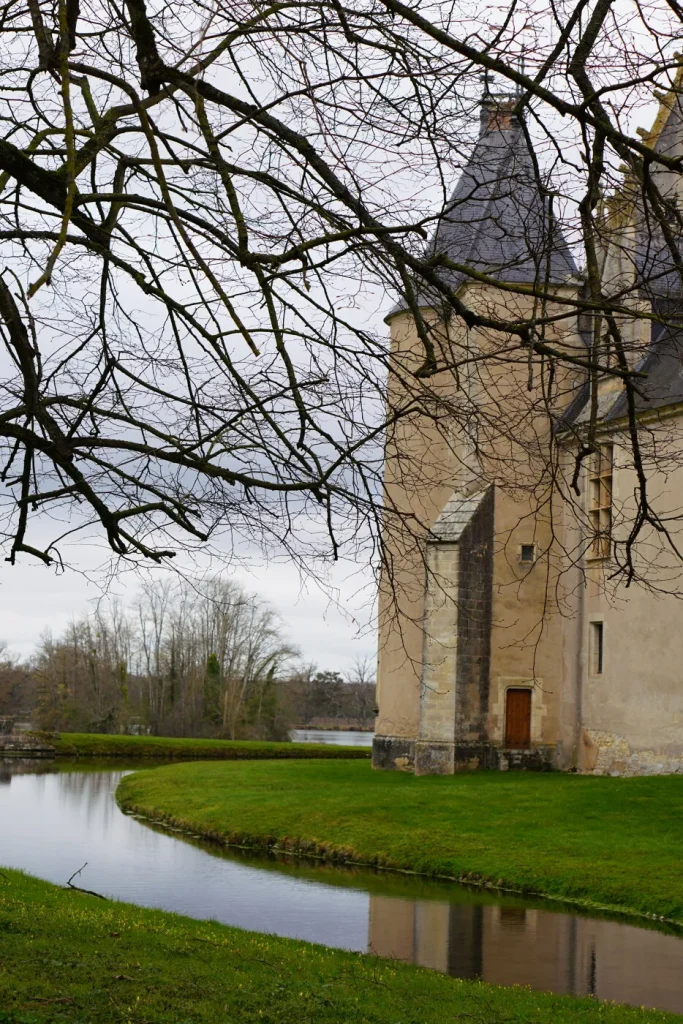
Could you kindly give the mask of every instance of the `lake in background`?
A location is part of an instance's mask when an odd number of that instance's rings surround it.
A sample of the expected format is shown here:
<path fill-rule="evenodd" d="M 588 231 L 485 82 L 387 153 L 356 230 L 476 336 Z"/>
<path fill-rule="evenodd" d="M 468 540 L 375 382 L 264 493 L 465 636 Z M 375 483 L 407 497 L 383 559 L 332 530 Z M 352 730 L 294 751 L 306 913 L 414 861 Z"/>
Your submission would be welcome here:
<path fill-rule="evenodd" d="M 293 742 L 357 746 L 371 747 L 374 736 L 373 732 L 345 730 L 299 729 L 291 730 L 290 737 Z"/>

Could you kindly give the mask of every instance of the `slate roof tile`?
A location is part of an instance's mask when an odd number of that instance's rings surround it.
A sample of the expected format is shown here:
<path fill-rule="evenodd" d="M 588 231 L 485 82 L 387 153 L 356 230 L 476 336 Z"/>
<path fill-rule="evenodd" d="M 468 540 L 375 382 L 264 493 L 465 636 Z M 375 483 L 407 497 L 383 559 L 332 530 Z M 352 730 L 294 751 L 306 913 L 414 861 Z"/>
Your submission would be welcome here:
<path fill-rule="evenodd" d="M 457 543 L 477 510 L 485 495 L 485 490 L 467 497 L 455 490 L 444 506 L 432 527 L 432 539 L 438 542 Z"/>
<path fill-rule="evenodd" d="M 428 247 L 428 254 L 444 253 L 453 261 L 498 280 L 510 283 L 563 283 L 577 273 L 576 266 L 557 220 L 550 227 L 550 204 L 537 179 L 532 156 L 519 122 L 514 118 L 508 118 L 507 126 L 490 128 L 483 124 L 482 131 Z M 467 277 L 465 271 L 441 271 L 444 280 L 455 291 Z M 428 292 L 424 290 L 419 297 L 421 304 L 431 304 Z M 399 302 L 389 315 L 405 309 L 405 303 Z"/>

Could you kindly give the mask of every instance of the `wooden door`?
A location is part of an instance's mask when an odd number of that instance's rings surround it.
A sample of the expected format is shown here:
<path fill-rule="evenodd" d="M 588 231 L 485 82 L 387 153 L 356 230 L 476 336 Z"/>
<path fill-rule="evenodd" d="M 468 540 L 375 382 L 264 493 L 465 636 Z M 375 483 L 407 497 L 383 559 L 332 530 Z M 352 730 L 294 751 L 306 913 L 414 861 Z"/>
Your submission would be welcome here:
<path fill-rule="evenodd" d="M 530 744 L 531 720 L 531 690 L 527 688 L 512 688 L 507 690 L 506 707 L 505 742 L 505 747 L 509 749 L 529 748 Z"/>

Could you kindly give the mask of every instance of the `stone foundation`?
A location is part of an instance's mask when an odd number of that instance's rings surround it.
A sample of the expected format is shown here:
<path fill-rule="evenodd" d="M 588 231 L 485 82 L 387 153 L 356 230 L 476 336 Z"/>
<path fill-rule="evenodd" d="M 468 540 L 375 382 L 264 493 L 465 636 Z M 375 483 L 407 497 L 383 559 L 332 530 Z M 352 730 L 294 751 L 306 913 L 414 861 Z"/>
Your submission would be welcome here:
<path fill-rule="evenodd" d="M 415 745 L 415 755 L 414 770 L 416 775 L 446 775 L 454 773 L 454 759 L 455 749 L 454 744 L 439 742 L 428 742 L 418 740 Z"/>
<path fill-rule="evenodd" d="M 374 737 L 372 763 L 374 768 L 414 771 L 416 775 L 448 774 L 485 769 L 506 771 L 511 770 L 547 771 L 553 770 L 556 751 L 554 746 L 540 745 L 528 750 L 504 750 L 487 743 L 457 743 L 429 742 L 401 737 L 379 736 Z"/>
<path fill-rule="evenodd" d="M 415 763 L 415 742 L 413 738 L 375 735 L 373 740 L 372 757 L 372 768 L 412 771 Z"/>
<path fill-rule="evenodd" d="M 29 734 L 15 733 L 0 734 L 0 758 L 5 757 L 35 758 L 40 757 L 55 757 L 55 748 L 43 740 Z"/>
<path fill-rule="evenodd" d="M 512 770 L 549 771 L 557 768 L 556 746 L 538 745 L 528 750 L 505 750 L 487 743 L 471 744 L 418 741 L 406 737 L 374 736 L 372 763 L 374 768 L 394 770 L 414 771 L 416 775 L 445 774 L 475 770 Z M 624 776 L 671 774 L 683 774 L 683 752 L 679 754 L 664 753 L 652 750 L 632 750 L 624 737 L 608 732 L 584 729 L 579 771 L 585 774 Z M 2 739 L 10 738 L 0 738 L 0 757 L 3 751 Z"/>
<path fill-rule="evenodd" d="M 599 775 L 629 776 L 669 774 L 683 774 L 683 752 L 679 754 L 671 754 L 649 750 L 632 751 L 625 737 L 603 731 L 584 729 L 582 736 L 582 755 L 580 767 L 583 773 Z"/>
<path fill-rule="evenodd" d="M 556 747 L 551 745 L 539 745 L 528 750 L 497 750 L 498 762 L 497 766 L 501 771 L 510 770 L 550 771 L 556 768 Z"/>

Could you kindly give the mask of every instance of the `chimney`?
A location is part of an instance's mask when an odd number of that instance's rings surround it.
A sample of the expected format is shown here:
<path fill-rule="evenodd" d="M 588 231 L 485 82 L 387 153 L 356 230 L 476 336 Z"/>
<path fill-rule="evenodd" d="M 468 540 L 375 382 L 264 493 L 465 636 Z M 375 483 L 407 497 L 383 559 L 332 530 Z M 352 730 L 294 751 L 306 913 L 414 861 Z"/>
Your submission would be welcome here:
<path fill-rule="evenodd" d="M 483 97 L 481 103 L 481 133 L 486 134 L 496 131 L 509 131 L 515 128 L 516 118 L 512 115 L 520 97 L 509 94 L 497 95 L 486 93 Z"/>

